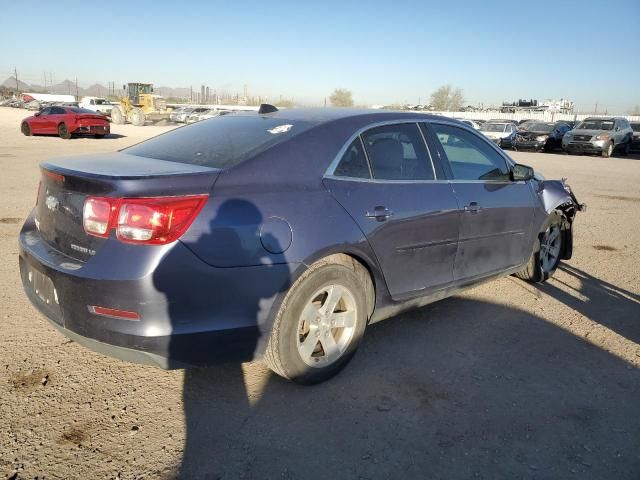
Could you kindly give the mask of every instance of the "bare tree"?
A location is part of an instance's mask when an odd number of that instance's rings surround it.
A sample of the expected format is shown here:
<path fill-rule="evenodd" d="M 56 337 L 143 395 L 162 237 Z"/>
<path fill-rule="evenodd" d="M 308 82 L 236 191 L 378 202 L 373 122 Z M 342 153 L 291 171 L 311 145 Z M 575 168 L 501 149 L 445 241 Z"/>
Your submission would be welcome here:
<path fill-rule="evenodd" d="M 329 98 L 331 105 L 337 107 L 350 107 L 354 104 L 352 96 L 352 92 L 348 90 L 338 88 L 333 91 Z"/>
<path fill-rule="evenodd" d="M 458 88 L 455 89 L 449 84 L 439 87 L 431 96 L 431 104 L 436 111 L 459 111 L 462 107 L 465 101 L 462 89 Z"/>

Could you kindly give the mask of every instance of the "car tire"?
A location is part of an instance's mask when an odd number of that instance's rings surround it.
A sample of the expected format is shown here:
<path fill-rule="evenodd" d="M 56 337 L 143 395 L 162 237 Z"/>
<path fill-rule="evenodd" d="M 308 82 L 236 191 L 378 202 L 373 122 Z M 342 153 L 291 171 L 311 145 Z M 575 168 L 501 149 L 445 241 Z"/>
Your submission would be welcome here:
<path fill-rule="evenodd" d="M 71 138 L 71 134 L 68 130 L 66 124 L 62 123 L 58 125 L 58 133 L 59 137 L 67 140 Z"/>
<path fill-rule="evenodd" d="M 99 139 L 103 139 L 105 136 L 105 134 L 96 134 L 95 133 L 94 138 Z"/>
<path fill-rule="evenodd" d="M 111 111 L 110 115 L 112 123 L 120 125 L 125 123 L 125 118 L 123 113 L 120 107 L 118 106 L 114 106 Z"/>
<path fill-rule="evenodd" d="M 608 143 L 607 147 L 603 149 L 601 153 L 602 157 L 607 158 L 611 156 L 612 156 L 614 149 L 614 145 L 613 141 L 612 141 Z"/>
<path fill-rule="evenodd" d="M 627 156 L 630 154 L 631 150 L 631 140 L 630 140 L 626 142 L 624 147 L 622 153 L 623 156 Z"/>
<path fill-rule="evenodd" d="M 516 277 L 534 283 L 543 283 L 553 276 L 560 262 L 564 246 L 565 231 L 564 227 L 565 221 L 564 215 L 560 211 L 555 211 L 545 224 L 545 229 L 539 234 L 533 251 L 525 268 L 515 274 Z"/>
<path fill-rule="evenodd" d="M 129 115 L 129 120 L 133 125 L 138 126 L 144 126 L 145 122 L 145 115 L 141 108 L 135 107 L 131 110 L 131 111 Z"/>
<path fill-rule="evenodd" d="M 289 289 L 279 306 L 265 352 L 264 360 L 268 367 L 280 376 L 298 383 L 307 385 L 320 383 L 334 376 L 348 364 L 361 341 L 374 301 L 373 285 L 366 269 L 352 258 L 344 255 L 332 255 L 311 265 Z"/>
<path fill-rule="evenodd" d="M 21 125 L 21 132 L 26 136 L 32 136 L 32 133 L 30 127 L 27 122 L 23 122 Z"/>

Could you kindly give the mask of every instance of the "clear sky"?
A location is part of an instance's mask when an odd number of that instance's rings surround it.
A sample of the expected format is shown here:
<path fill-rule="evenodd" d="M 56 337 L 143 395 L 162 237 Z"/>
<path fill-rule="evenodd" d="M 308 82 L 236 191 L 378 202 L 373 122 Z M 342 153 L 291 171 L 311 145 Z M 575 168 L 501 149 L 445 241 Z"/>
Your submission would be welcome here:
<path fill-rule="evenodd" d="M 246 82 L 250 94 L 292 98 L 302 103 L 319 104 L 336 86 L 351 90 L 357 104 L 424 103 L 438 86 L 448 83 L 463 89 L 468 102 L 489 104 L 521 98 L 567 98 L 576 102 L 579 110 L 592 109 L 596 102 L 610 112 L 621 113 L 640 103 L 640 0 L 592 1 L 588 0 L 444 1 L 261 1 L 124 1 L 92 2 L 3 0 L 0 12 L 0 81 L 12 74 L 14 67 L 25 82 L 43 84 L 45 72 L 52 72 L 54 82 L 77 78 L 81 85 L 151 81 L 157 86 L 187 87 L 205 85 L 241 93 Z"/>

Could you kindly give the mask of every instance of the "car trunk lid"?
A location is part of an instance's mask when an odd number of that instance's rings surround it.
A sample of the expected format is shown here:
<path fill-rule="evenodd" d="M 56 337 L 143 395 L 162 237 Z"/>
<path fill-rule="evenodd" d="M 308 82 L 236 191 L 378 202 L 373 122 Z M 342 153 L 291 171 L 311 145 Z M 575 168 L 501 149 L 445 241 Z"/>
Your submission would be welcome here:
<path fill-rule="evenodd" d="M 217 169 L 141 157 L 120 153 L 93 156 L 61 158 L 45 162 L 41 165 L 42 173 L 36 208 L 36 224 L 41 238 L 58 251 L 80 261 L 85 261 L 95 254 L 107 239 L 86 234 L 83 225 L 83 211 L 85 199 L 89 196 L 127 198 L 208 194 L 221 171 Z"/>

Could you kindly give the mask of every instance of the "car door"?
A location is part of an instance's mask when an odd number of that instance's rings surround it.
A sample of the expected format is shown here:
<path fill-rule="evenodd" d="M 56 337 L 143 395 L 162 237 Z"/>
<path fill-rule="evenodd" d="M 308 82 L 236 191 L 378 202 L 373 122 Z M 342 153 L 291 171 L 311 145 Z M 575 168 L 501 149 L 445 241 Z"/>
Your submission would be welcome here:
<path fill-rule="evenodd" d="M 30 126 L 31 130 L 34 134 L 41 134 L 48 133 L 47 131 L 46 122 L 48 121 L 48 117 L 51 111 L 51 107 L 47 107 L 40 111 L 38 116 L 34 117 L 34 119 L 30 122 Z"/>
<path fill-rule="evenodd" d="M 378 260 L 392 298 L 399 299 L 425 293 L 451 284 L 458 236 L 458 209 L 451 185 L 437 178 L 438 167 L 433 165 L 420 129 L 415 122 L 384 125 L 369 129 L 357 136 L 344 148 L 337 166 L 325 178 L 325 185 L 356 222 L 368 240 Z"/>
<path fill-rule="evenodd" d="M 510 164 L 500 151 L 480 136 L 465 128 L 445 123 L 429 122 L 430 132 L 428 137 L 434 144 L 431 150 L 437 152 L 449 177 L 460 208 L 460 221 L 458 246 L 454 267 L 454 281 L 462 282 L 505 270 L 523 263 L 530 255 L 529 240 L 533 226 L 534 206 L 534 197 L 530 183 L 510 181 Z"/>
<path fill-rule="evenodd" d="M 58 125 L 64 122 L 66 113 L 65 109 L 61 107 L 57 107 L 53 106 L 51 110 L 51 115 L 49 115 L 47 123 L 47 128 L 49 133 L 53 133 L 58 134 Z"/>

